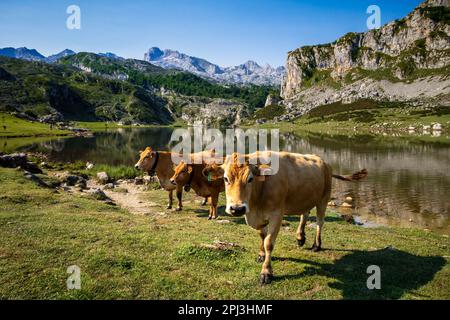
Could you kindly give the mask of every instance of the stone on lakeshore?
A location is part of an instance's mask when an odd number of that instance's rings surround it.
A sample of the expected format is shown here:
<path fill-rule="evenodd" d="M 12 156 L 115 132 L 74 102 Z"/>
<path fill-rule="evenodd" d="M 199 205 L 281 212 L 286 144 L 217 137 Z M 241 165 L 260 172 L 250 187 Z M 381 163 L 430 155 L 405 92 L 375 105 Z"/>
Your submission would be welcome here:
<path fill-rule="evenodd" d="M 97 175 L 97 179 L 100 183 L 105 184 L 107 184 L 108 183 L 110 179 L 107 173 L 105 172 L 98 172 Z"/>

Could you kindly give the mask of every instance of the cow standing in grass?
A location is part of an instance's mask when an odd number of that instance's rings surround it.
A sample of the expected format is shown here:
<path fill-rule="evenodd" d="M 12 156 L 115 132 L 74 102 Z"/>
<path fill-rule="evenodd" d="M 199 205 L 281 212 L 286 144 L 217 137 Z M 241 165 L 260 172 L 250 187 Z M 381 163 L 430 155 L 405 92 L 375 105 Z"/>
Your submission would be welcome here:
<path fill-rule="evenodd" d="M 325 213 L 330 197 L 333 177 L 339 179 L 347 181 L 355 181 L 367 176 L 367 171 L 363 170 L 350 176 L 333 175 L 331 167 L 318 156 L 266 151 L 247 155 L 234 154 L 227 157 L 223 165 L 208 165 L 202 172 L 213 180 L 224 178 L 225 183 L 226 199 L 226 212 L 234 216 L 245 216 L 248 225 L 258 230 L 261 238 L 261 244 L 258 262 L 263 262 L 262 270 L 260 276 L 260 284 L 270 283 L 274 277 L 271 264 L 271 256 L 284 215 L 301 215 L 300 224 L 297 231 L 297 239 L 299 246 L 303 246 L 305 242 L 305 226 L 310 210 L 316 207 L 317 211 L 317 228 L 312 251 L 319 251 L 321 247 L 321 234 L 324 222 Z M 264 158 L 272 158 L 275 156 L 279 158 L 279 171 L 272 175 L 270 166 L 250 163 L 261 163 L 253 160 Z"/>
<path fill-rule="evenodd" d="M 156 174 L 158 178 L 161 187 L 169 193 L 169 203 L 167 209 L 171 209 L 173 204 L 173 191 L 176 190 L 176 194 L 178 201 L 178 205 L 175 211 L 181 211 L 183 207 L 182 204 L 182 188 L 172 184 L 170 181 L 170 179 L 174 173 L 173 169 L 174 165 L 171 152 L 158 151 L 154 151 L 151 147 L 147 147 L 145 150 L 140 152 L 140 157 L 139 161 L 135 164 L 135 168 L 147 172 L 152 176 Z M 206 204 L 206 198 L 203 204 Z"/>
<path fill-rule="evenodd" d="M 184 187 L 186 192 L 192 188 L 195 191 L 197 195 L 204 197 L 210 197 L 211 200 L 209 214 L 209 220 L 217 218 L 217 209 L 219 194 L 224 191 L 224 184 L 223 180 L 218 180 L 212 181 L 203 175 L 203 171 L 207 165 L 205 162 L 199 163 L 188 164 L 182 161 L 174 169 L 174 174 L 171 178 L 171 183 L 178 186 Z"/>

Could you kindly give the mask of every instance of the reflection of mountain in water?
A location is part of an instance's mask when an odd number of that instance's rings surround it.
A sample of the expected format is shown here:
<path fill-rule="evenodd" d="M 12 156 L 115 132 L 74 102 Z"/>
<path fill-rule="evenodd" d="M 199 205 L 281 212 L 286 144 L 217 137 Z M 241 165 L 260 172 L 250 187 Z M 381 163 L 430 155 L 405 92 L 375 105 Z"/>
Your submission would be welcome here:
<path fill-rule="evenodd" d="M 448 232 L 450 205 L 448 198 L 448 191 L 450 187 L 450 148 L 431 144 L 415 144 L 402 139 L 384 140 L 368 136 L 356 138 L 340 137 L 332 138 L 328 136 L 312 135 L 301 137 L 290 134 L 283 136 L 286 151 L 317 154 L 325 159 L 333 168 L 335 172 L 347 174 L 362 168 L 368 168 L 369 174 L 367 180 L 357 183 L 334 182 L 334 195 L 341 199 L 346 195 L 354 197 L 357 208 L 356 213 L 367 215 L 375 214 L 380 222 L 393 218 L 401 225 L 415 225 L 442 228 Z"/>
<path fill-rule="evenodd" d="M 138 152 L 147 146 L 151 146 L 159 150 L 167 150 L 167 143 L 169 142 L 172 130 L 168 128 L 148 128 L 140 130 L 124 128 L 124 129 L 96 133 L 95 137 L 91 138 L 87 138 L 79 137 L 67 139 L 60 139 L 35 145 L 30 151 L 39 151 L 47 153 L 53 161 L 69 162 L 70 161 L 88 161 L 113 165 L 133 165 L 138 160 Z"/>
<path fill-rule="evenodd" d="M 347 195 L 355 199 L 356 213 L 368 216 L 373 220 L 383 223 L 387 221 L 403 225 L 416 225 L 424 227 L 439 228 L 446 233 L 450 232 L 448 191 L 450 187 L 450 148 L 434 144 L 422 144 L 396 138 L 377 137 L 365 136 L 356 138 L 313 135 L 298 136 L 291 134 L 280 135 L 281 149 L 285 151 L 316 154 L 324 158 L 333 168 L 336 173 L 348 174 L 362 168 L 368 168 L 369 178 L 359 183 L 334 182 L 334 196 L 341 200 Z M 45 152 L 50 155 L 51 159 L 58 161 L 74 161 L 78 160 L 115 165 L 132 165 L 137 161 L 138 151 L 148 146 L 161 150 L 167 150 L 173 128 L 140 128 L 138 129 L 122 129 L 96 133 L 95 138 L 79 138 L 57 139 L 28 146 L 22 149 Z"/>

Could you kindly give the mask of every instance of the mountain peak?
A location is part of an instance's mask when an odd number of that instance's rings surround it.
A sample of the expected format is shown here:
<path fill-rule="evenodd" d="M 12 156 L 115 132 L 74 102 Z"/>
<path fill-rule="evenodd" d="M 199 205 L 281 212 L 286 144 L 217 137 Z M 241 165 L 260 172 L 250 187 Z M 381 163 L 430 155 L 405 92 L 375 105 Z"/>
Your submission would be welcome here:
<path fill-rule="evenodd" d="M 106 53 L 98 53 L 98 55 L 104 57 L 116 60 L 121 60 L 125 59 L 113 53 L 109 52 L 104 52 Z"/>
<path fill-rule="evenodd" d="M 6 47 L 8 48 L 4 48 L 0 49 L 0 55 L 2 56 L 6 56 L 12 58 L 22 59 L 32 61 L 43 61 L 47 58 L 34 49 L 29 49 L 25 47 L 16 48 L 10 47 Z"/>
<path fill-rule="evenodd" d="M 64 57 L 69 56 L 76 54 L 73 50 L 68 49 L 64 49 L 64 50 L 56 54 L 49 56 L 44 60 L 49 63 L 53 63 L 59 60 L 59 59 Z"/>
<path fill-rule="evenodd" d="M 164 55 L 164 53 L 160 48 L 156 47 L 152 47 L 145 53 L 144 58 L 145 61 L 152 61 L 157 60 Z"/>
<path fill-rule="evenodd" d="M 151 47 L 144 55 L 144 60 L 161 67 L 168 69 L 175 69 L 187 71 L 195 74 L 207 79 L 217 81 L 224 83 L 241 84 L 276 85 L 280 85 L 284 74 L 284 68 L 273 68 L 267 65 L 263 68 L 254 61 L 250 60 L 238 66 L 224 68 L 218 65 L 212 63 L 204 59 L 188 55 L 175 50 L 167 49 L 162 50 L 157 47 Z"/>

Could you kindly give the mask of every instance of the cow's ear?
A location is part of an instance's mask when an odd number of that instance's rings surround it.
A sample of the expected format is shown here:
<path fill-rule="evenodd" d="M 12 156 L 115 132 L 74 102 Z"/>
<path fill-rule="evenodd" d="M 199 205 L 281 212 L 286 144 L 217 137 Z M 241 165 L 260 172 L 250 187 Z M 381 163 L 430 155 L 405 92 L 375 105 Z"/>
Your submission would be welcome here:
<path fill-rule="evenodd" d="M 264 181 L 263 177 L 264 179 L 267 175 L 268 176 L 272 175 L 272 170 L 270 166 L 268 165 L 263 164 L 259 165 L 252 165 L 251 168 L 252 174 L 257 177 L 261 177 L 260 181 L 261 180 Z"/>
<path fill-rule="evenodd" d="M 207 181 L 215 181 L 221 179 L 223 179 L 224 173 L 224 171 L 222 167 L 217 165 L 218 164 L 212 164 L 205 167 L 202 172 L 203 176 L 209 180 Z"/>

